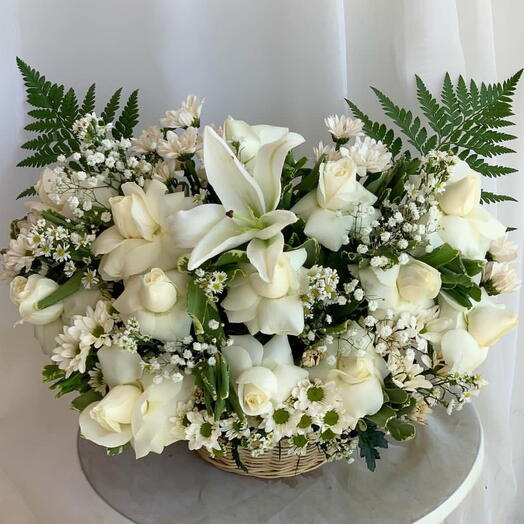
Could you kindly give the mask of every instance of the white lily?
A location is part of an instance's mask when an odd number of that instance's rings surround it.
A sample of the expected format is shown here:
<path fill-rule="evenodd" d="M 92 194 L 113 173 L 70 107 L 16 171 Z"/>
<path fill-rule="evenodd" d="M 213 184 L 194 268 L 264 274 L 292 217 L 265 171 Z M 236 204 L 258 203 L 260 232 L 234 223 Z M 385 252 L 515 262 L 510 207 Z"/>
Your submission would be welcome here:
<path fill-rule="evenodd" d="M 249 152 L 246 158 L 249 168 L 237 158 L 228 144 L 209 126 L 205 127 L 203 149 L 205 167 L 208 181 L 223 204 L 206 204 L 187 211 L 179 211 L 170 218 L 175 246 L 183 248 L 193 248 L 188 264 L 189 270 L 194 270 L 207 260 L 218 254 L 248 242 L 247 256 L 265 282 L 271 280 L 276 264 L 283 251 L 284 239 L 281 230 L 297 221 L 296 215 L 289 210 L 276 210 L 281 194 L 281 172 L 286 155 L 290 150 L 303 142 L 304 138 L 296 133 L 282 132 L 280 127 L 272 134 L 270 126 L 249 126 L 239 126 L 248 128 L 260 140 L 255 144 L 250 143 Z M 226 122 L 226 128 L 235 124 Z M 242 141 L 234 140 L 242 145 Z"/>

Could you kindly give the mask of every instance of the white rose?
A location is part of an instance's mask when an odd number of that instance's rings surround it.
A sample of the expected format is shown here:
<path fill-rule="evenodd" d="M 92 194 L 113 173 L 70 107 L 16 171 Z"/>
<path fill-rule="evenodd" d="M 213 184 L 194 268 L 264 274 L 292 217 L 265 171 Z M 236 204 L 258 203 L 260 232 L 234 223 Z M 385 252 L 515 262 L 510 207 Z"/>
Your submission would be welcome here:
<path fill-rule="evenodd" d="M 417 313 L 427 309 L 433 305 L 433 300 L 439 292 L 441 283 L 439 273 L 428 265 L 411 258 L 406 266 L 396 265 L 389 269 L 381 269 L 370 266 L 358 270 L 358 277 L 367 296 L 371 297 L 377 301 L 379 309 L 376 314 L 381 315 L 384 310 L 391 309 L 396 313 L 404 312 Z"/>
<path fill-rule="evenodd" d="M 132 384 L 138 382 L 142 375 L 143 369 L 142 360 L 138 352 L 131 351 L 123 348 L 117 345 L 111 346 L 102 346 L 97 353 L 104 381 L 108 386 L 113 387 L 124 384 Z"/>
<path fill-rule="evenodd" d="M 363 187 L 357 180 L 357 166 L 350 157 L 346 156 L 338 160 L 326 162 L 320 166 L 318 188 L 305 195 L 291 210 L 305 220 L 306 224 L 304 231 L 307 236 L 314 238 L 325 247 L 333 251 L 338 251 L 342 245 L 345 236 L 356 227 L 361 228 L 368 227 L 378 214 L 372 207 L 376 200 L 376 196 Z"/>
<path fill-rule="evenodd" d="M 164 380 L 159 384 L 150 383 L 146 384 L 144 391 L 135 404 L 131 421 L 131 429 L 133 437 L 133 446 L 137 459 L 145 456 L 151 452 L 161 453 L 166 446 L 184 438 L 184 433 L 179 431 L 174 420 L 180 414 L 181 410 L 192 396 L 194 391 L 194 377 L 186 376 L 182 381 L 176 382 L 169 380 Z"/>
<path fill-rule="evenodd" d="M 245 265 L 242 273 L 228 285 L 228 293 L 222 304 L 230 322 L 244 322 L 252 335 L 258 332 L 268 334 L 282 334 L 299 335 L 304 329 L 304 314 L 301 296 L 305 291 L 306 279 L 305 270 L 302 266 L 306 259 L 308 253 L 303 249 L 283 253 L 278 260 L 274 273 L 273 278 L 270 282 L 265 282 L 251 265 Z"/>
<path fill-rule="evenodd" d="M 186 310 L 186 303 L 188 276 L 175 270 L 165 272 L 158 268 L 154 268 L 144 275 L 135 275 L 125 281 L 125 290 L 112 305 L 119 312 L 124 320 L 132 318 L 136 319 L 143 333 L 163 341 L 172 341 L 187 336 L 190 331 L 192 321 Z"/>
<path fill-rule="evenodd" d="M 81 435 L 99 445 L 111 448 L 123 445 L 130 441 L 132 437 L 131 422 L 133 410 L 142 392 L 140 388 L 132 385 L 117 385 L 100 401 L 94 402 L 87 406 L 82 412 L 79 419 Z"/>
<path fill-rule="evenodd" d="M 381 407 L 383 403 L 383 395 L 382 388 L 384 379 L 389 373 L 385 360 L 376 353 L 368 333 L 356 323 L 352 322 L 348 327 L 348 331 L 328 345 L 324 357 L 319 365 L 309 370 L 309 374 L 312 379 L 318 378 L 324 381 L 331 381 L 335 383 L 336 391 L 342 402 L 347 415 L 353 419 L 353 423 L 364 416 L 376 413 Z"/>
<path fill-rule="evenodd" d="M 59 318 L 63 310 L 63 303 L 60 302 L 43 309 L 37 309 L 37 303 L 44 298 L 48 296 L 58 288 L 58 284 L 52 280 L 39 275 L 35 274 L 27 278 L 20 276 L 15 277 L 10 285 L 10 297 L 13 303 L 18 306 L 22 322 L 26 322 L 37 325 L 44 325 L 53 322 Z"/>
<path fill-rule="evenodd" d="M 460 161 L 450 168 L 450 178 L 443 193 L 438 198 L 440 207 L 445 214 L 464 217 L 476 208 L 480 204 L 481 188 L 480 175 L 472 170 L 465 161 Z"/>
<path fill-rule="evenodd" d="M 518 319 L 518 315 L 505 309 L 504 305 L 491 303 L 491 304 L 482 305 L 475 307 L 467 314 L 468 331 L 481 346 L 490 346 L 494 344 L 504 335 L 516 326 Z"/>
<path fill-rule="evenodd" d="M 263 346 L 254 337 L 247 335 L 233 336 L 234 344 L 224 349 L 223 354 L 230 366 L 232 380 L 237 390 L 240 404 L 246 415 L 253 416 L 271 412 L 275 404 L 283 403 L 290 395 L 293 388 L 297 383 L 308 375 L 306 370 L 294 365 L 291 349 L 286 336 L 275 336 Z"/>
<path fill-rule="evenodd" d="M 99 270 L 104 280 L 120 280 L 142 272 L 156 266 L 166 270 L 174 267 L 180 251 L 175 250 L 168 229 L 167 218 L 178 211 L 189 209 L 192 205 L 192 200 L 180 192 L 168 194 L 166 186 L 157 180 L 151 180 L 144 191 L 137 183 L 129 182 L 122 185 L 123 196 L 114 197 L 109 200 L 115 225 L 104 231 L 98 236 L 93 245 L 93 250 L 96 255 L 103 255 Z"/>
<path fill-rule="evenodd" d="M 411 259 L 407 264 L 400 266 L 399 273 L 397 279 L 397 285 L 401 298 L 410 302 L 414 302 L 426 299 L 434 299 L 438 294 L 441 287 L 441 277 L 439 271 L 425 263 L 415 259 Z"/>
<path fill-rule="evenodd" d="M 439 296 L 440 314 L 440 319 L 447 319 L 450 329 L 443 334 L 440 344 L 440 350 L 446 363 L 460 373 L 472 373 L 487 357 L 489 347 L 516 325 L 519 317 L 511 312 L 507 311 L 504 305 L 493 303 L 487 294 L 483 289 L 481 300 L 468 309 L 462 306 L 444 293 Z"/>

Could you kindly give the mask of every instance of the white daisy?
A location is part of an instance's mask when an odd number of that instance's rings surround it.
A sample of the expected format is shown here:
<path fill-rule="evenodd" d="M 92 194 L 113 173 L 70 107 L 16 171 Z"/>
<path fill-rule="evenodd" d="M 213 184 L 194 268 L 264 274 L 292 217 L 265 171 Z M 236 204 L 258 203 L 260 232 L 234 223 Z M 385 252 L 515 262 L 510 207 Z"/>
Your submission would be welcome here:
<path fill-rule="evenodd" d="M 201 100 L 194 95 L 189 95 L 181 105 L 181 107 L 175 110 L 167 111 L 164 118 L 161 119 L 160 123 L 163 128 L 186 128 L 191 126 L 195 127 L 199 127 L 200 123 L 200 117 L 202 106 L 204 102 L 204 99 Z"/>
<path fill-rule="evenodd" d="M 89 353 L 90 347 L 81 343 L 81 331 L 75 326 L 65 327 L 63 334 L 59 334 L 56 339 L 58 345 L 53 351 L 52 360 L 58 363 L 59 368 L 65 371 L 66 378 L 70 376 L 73 372 L 78 371 L 85 374 L 86 366 L 86 360 Z"/>
<path fill-rule="evenodd" d="M 305 412 L 314 417 L 319 417 L 331 409 L 338 406 L 340 402 L 336 394 L 335 384 L 332 382 L 323 383 L 321 380 L 317 379 L 312 383 L 307 379 L 298 384 L 293 391 L 293 395 L 296 399 L 294 405 L 295 409 Z"/>
<path fill-rule="evenodd" d="M 220 425 L 221 429 L 225 436 L 228 440 L 232 440 L 236 438 L 245 438 L 249 437 L 250 433 L 250 429 L 248 425 L 246 420 L 240 420 L 236 414 L 228 418 L 220 421 Z"/>
<path fill-rule="evenodd" d="M 186 414 L 187 421 L 190 423 L 185 429 L 185 437 L 188 441 L 188 446 L 190 450 L 195 450 L 204 447 L 211 452 L 221 447 L 218 440 L 221 434 L 219 425 L 214 421 L 213 417 L 209 416 L 206 411 L 191 411 Z"/>
<path fill-rule="evenodd" d="M 81 333 L 80 338 L 83 345 L 99 348 L 103 345 L 110 342 L 110 334 L 114 326 L 114 321 L 109 312 L 109 304 L 104 301 L 98 301 L 94 309 L 88 306 L 85 316 L 77 315 L 73 317 L 73 324 Z"/>
<path fill-rule="evenodd" d="M 267 433 L 273 433 L 275 441 L 278 441 L 285 437 L 290 437 L 295 432 L 297 424 L 300 419 L 300 413 L 299 413 L 285 405 L 280 405 L 275 408 L 272 413 L 265 415 L 262 426 Z"/>
<path fill-rule="evenodd" d="M 332 408 L 321 416 L 317 418 L 317 423 L 323 431 L 330 430 L 335 434 L 340 434 L 351 426 L 353 419 L 348 418 L 345 414 L 343 410 L 339 408 Z"/>

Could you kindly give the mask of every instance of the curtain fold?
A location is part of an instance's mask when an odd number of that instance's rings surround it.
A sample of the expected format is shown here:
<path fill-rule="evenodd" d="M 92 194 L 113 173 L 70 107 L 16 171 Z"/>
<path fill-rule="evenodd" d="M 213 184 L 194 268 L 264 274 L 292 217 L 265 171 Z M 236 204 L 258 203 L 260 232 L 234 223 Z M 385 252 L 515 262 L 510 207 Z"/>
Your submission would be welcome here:
<path fill-rule="evenodd" d="M 96 78 L 101 100 L 118 87 L 141 88 L 142 124 L 149 125 L 158 119 L 168 107 L 176 107 L 188 92 L 206 97 L 204 122 L 220 124 L 228 114 L 250 121 L 286 125 L 306 136 L 308 154 L 319 139 L 328 140 L 322 120 L 327 114 L 346 112 L 345 96 L 351 98 L 375 118 L 383 118 L 378 104 L 368 85 L 377 86 L 403 105 L 416 106 L 414 75 L 419 74 L 431 89 L 438 90 L 446 70 L 454 77 L 460 74 L 482 81 L 502 80 L 524 64 L 524 3 L 518 0 L 355 0 L 267 0 L 258 3 L 241 0 L 149 0 L 92 0 L 88 3 L 65 0 L 4 0 L 0 31 L 0 109 L 2 204 L 0 211 L 2 245 L 6 244 L 9 219 L 20 214 L 20 206 L 12 198 L 37 177 L 35 172 L 21 169 L 13 176 L 24 123 L 23 88 L 13 60 L 17 54 L 51 78 L 82 90 Z M 524 523 L 524 512 L 516 495 L 524 475 L 524 452 L 520 436 L 524 430 L 523 381 L 522 329 L 518 329 L 490 350 L 490 357 L 481 370 L 490 383 L 477 402 L 486 432 L 486 463 L 481 481 L 459 510 L 446 521 L 451 524 Z M 524 90 L 521 86 L 516 101 L 517 140 L 514 145 L 518 152 L 506 161 L 520 170 L 524 167 Z M 487 190 L 513 195 L 524 203 L 524 179 L 516 173 L 501 180 L 486 180 Z M 520 228 L 511 235 L 521 246 L 524 217 L 521 204 L 509 204 L 493 209 L 504 223 Z M 510 308 L 524 315 L 524 304 L 517 293 L 505 299 Z M 1 302 L 3 310 L 12 312 L 3 292 Z M 21 491 L 20 500 L 27 500 L 27 494 Z M 23 377 L 24 383 L 39 377 Z"/>

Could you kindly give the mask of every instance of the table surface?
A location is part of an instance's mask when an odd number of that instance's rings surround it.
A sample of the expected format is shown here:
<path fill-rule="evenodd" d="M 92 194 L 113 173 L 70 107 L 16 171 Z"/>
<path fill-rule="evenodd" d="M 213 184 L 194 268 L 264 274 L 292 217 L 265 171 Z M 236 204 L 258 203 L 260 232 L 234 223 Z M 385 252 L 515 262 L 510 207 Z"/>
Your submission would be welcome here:
<path fill-rule="evenodd" d="M 368 472 L 360 459 L 350 466 L 341 462 L 330 464 L 301 477 L 274 481 L 248 479 L 219 471 L 206 464 L 185 449 L 182 443 L 173 445 L 161 456 L 153 455 L 135 462 L 132 453 L 108 458 L 101 448 L 82 440 L 79 445 L 83 466 L 95 488 L 116 508 L 123 510 L 137 522 L 147 524 L 210 522 L 217 524 L 251 523 L 290 524 L 384 523 L 409 522 L 428 524 L 440 522 L 461 502 L 478 475 L 482 461 L 482 430 L 474 408 L 466 407 L 462 413 L 449 417 L 441 410 L 431 417 L 428 426 L 419 428 L 417 439 L 408 443 L 393 443 L 378 462 L 376 473 Z M 4 401 L 0 406 L 0 504 L 2 517 L 10 524 L 51 524 L 69 522 L 81 524 L 129 524 L 129 520 L 110 507 L 95 492 L 82 472 L 77 452 L 78 414 L 67 409 L 68 399 L 55 400 L 45 384 L 39 382 L 41 369 L 49 360 L 39 352 L 29 327 L 12 329 L 5 318 L 0 329 L 0 393 Z"/>

